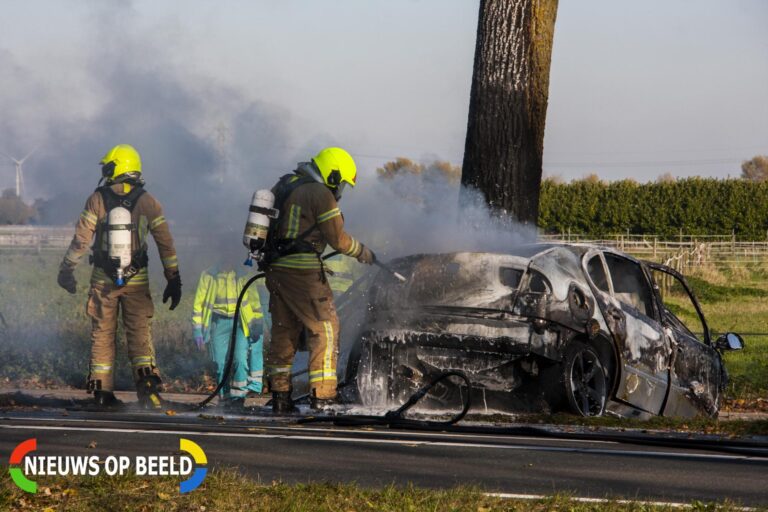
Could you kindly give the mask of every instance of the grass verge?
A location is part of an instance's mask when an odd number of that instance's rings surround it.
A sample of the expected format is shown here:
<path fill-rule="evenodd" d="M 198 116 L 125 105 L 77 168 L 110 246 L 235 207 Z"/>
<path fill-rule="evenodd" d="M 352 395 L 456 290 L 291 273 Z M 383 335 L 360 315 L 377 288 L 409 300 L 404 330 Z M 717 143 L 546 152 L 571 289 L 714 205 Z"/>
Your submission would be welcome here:
<path fill-rule="evenodd" d="M 471 512 L 512 511 L 566 511 L 571 512 L 602 511 L 613 512 L 620 511 L 653 512 L 680 509 L 671 507 L 612 501 L 601 503 L 586 503 L 574 501 L 568 495 L 559 495 L 537 500 L 517 500 L 486 496 L 478 487 L 457 487 L 441 490 L 417 488 L 412 486 L 398 487 L 392 485 L 377 489 L 366 489 L 354 484 L 315 483 L 291 485 L 280 483 L 261 484 L 232 469 L 212 471 L 200 487 L 188 494 L 179 495 L 178 479 L 171 478 L 107 477 L 49 477 L 38 479 L 38 494 L 30 495 L 16 488 L 9 478 L 4 478 L 0 486 L 0 510 L 17 511 L 40 510 L 45 512 L 63 510 L 76 512 L 99 510 L 122 511 L 187 511 L 191 512 L 256 510 L 261 511 L 310 511 L 314 512 L 335 511 L 466 511 Z M 714 504 L 692 501 L 690 511 L 734 511 L 740 509 L 733 503 Z"/>

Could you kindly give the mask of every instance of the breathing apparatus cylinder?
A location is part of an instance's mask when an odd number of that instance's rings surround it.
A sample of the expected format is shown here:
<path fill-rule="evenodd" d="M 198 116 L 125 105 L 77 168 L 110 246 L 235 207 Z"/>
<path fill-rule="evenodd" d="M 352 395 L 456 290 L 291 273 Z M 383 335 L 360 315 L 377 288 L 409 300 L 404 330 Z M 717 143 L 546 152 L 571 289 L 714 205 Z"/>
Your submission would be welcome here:
<path fill-rule="evenodd" d="M 274 194 L 269 190 L 257 190 L 253 195 L 249 209 L 249 213 L 244 232 L 243 239 L 243 243 L 249 251 L 248 259 L 243 263 L 248 266 L 253 266 L 253 260 L 260 261 L 262 254 L 262 250 L 266 245 L 271 220 L 277 219 L 279 212 L 273 208 L 275 200 Z"/>
<path fill-rule="evenodd" d="M 125 269 L 131 265 L 132 257 L 132 235 L 131 214 L 129 210 L 123 207 L 116 207 L 109 212 L 108 219 L 108 227 L 109 233 L 108 240 L 108 255 L 111 262 L 116 271 L 115 285 L 122 286 L 125 284 L 124 275 Z"/>

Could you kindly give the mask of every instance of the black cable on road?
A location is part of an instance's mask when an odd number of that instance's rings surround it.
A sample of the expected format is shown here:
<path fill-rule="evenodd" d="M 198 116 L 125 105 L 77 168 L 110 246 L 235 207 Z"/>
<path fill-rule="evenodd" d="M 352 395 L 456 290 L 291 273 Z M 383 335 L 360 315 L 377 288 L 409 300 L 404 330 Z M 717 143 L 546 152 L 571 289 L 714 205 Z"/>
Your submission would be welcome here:
<path fill-rule="evenodd" d="M 459 434 L 474 434 L 517 437 L 538 437 L 547 439 L 613 442 L 617 443 L 716 452 L 763 458 L 768 458 L 768 443 L 757 441 L 743 441 L 716 439 L 698 439 L 674 437 L 661 434 L 657 436 L 646 434 L 598 433 L 559 432 L 540 427 L 525 426 L 505 427 L 455 425 L 466 413 L 466 409 L 446 422 L 409 420 L 401 417 L 402 412 L 415 403 L 414 398 L 423 390 L 419 390 L 401 409 L 388 412 L 382 416 L 348 415 L 308 417 L 297 420 L 298 424 L 319 423 L 330 423 L 336 426 L 385 426 L 389 428 L 422 431 L 433 431 Z"/>
<path fill-rule="evenodd" d="M 366 415 L 315 416 L 298 419 L 297 423 L 301 424 L 314 423 L 332 423 L 338 426 L 357 426 L 384 425 L 393 428 L 437 429 L 441 430 L 453 425 L 465 417 L 471 406 L 470 392 L 471 388 L 471 383 L 468 377 L 462 370 L 450 370 L 441 373 L 435 378 L 416 392 L 398 409 L 388 412 L 382 416 Z M 452 376 L 458 377 L 464 381 L 467 389 L 466 399 L 462 396 L 462 410 L 445 421 L 415 420 L 402 417 L 404 413 L 418 402 L 438 383 Z"/>

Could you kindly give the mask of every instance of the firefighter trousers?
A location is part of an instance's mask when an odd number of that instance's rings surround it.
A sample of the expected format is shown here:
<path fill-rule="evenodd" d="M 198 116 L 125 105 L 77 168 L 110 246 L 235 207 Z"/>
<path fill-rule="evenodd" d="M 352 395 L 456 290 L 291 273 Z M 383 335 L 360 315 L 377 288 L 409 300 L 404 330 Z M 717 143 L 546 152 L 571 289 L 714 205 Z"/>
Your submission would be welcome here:
<path fill-rule="evenodd" d="M 137 384 L 145 374 L 160 377 L 155 362 L 155 354 L 151 336 L 151 321 L 154 309 L 148 285 L 138 285 L 119 287 L 109 284 L 93 283 L 90 288 L 86 311 L 92 322 L 91 339 L 92 344 L 90 370 L 87 385 L 89 391 L 99 390 L 114 391 L 114 370 L 116 347 L 116 336 L 118 316 L 120 311 L 127 344 L 127 350 L 131 363 L 134 380 Z"/>
<path fill-rule="evenodd" d="M 334 304 L 332 292 L 326 280 L 322 278 L 319 270 L 297 270 L 269 269 L 266 276 L 266 282 L 270 295 L 270 311 L 272 323 L 271 341 L 267 354 L 267 368 L 269 373 L 271 391 L 291 391 L 291 368 L 302 331 L 306 331 L 309 354 L 309 376 L 310 390 L 317 398 L 330 399 L 336 396 L 337 381 L 336 368 L 338 353 L 338 339 L 339 323 Z"/>

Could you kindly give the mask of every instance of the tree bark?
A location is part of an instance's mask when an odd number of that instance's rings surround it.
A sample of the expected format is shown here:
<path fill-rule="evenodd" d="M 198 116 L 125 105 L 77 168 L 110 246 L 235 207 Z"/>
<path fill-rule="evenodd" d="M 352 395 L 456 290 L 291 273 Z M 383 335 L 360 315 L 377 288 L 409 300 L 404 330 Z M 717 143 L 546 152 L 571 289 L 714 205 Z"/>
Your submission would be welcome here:
<path fill-rule="evenodd" d="M 462 175 L 462 184 L 480 191 L 496 215 L 511 216 L 521 223 L 535 225 L 537 221 L 542 167 L 543 141 L 547 106 L 552 45 L 558 0 L 481 0 L 480 5 L 475 56 Z"/>

